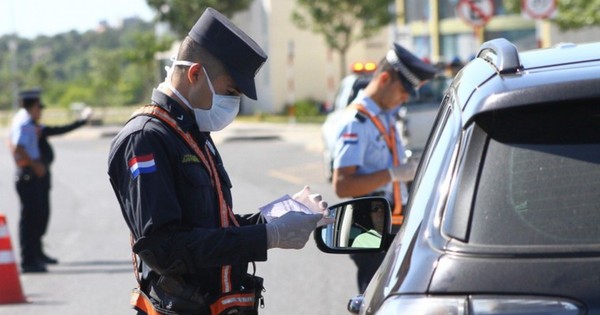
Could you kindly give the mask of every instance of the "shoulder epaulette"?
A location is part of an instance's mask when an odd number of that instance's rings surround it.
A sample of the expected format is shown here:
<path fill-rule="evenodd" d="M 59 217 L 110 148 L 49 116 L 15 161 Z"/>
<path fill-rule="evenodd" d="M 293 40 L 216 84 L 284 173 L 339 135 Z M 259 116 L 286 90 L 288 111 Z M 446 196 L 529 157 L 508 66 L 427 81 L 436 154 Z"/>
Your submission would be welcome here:
<path fill-rule="evenodd" d="M 367 119 L 368 117 L 359 110 L 359 106 L 363 106 L 358 103 L 352 103 L 346 107 L 348 108 L 346 109 L 352 109 L 357 110 L 357 114 L 356 112 L 355 117 L 359 122 L 364 123 Z"/>
<path fill-rule="evenodd" d="M 355 116 L 355 117 L 359 122 L 364 123 L 367 119 L 367 118 L 364 114 L 359 111 L 358 110 Z"/>

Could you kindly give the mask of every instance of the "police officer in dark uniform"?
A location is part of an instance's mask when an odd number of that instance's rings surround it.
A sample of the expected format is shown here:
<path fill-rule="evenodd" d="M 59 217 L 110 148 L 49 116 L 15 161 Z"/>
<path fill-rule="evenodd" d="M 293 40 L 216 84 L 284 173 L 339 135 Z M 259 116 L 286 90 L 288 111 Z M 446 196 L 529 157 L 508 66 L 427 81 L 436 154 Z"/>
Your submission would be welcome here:
<path fill-rule="evenodd" d="M 54 160 L 54 151 L 48 139 L 50 137 L 65 134 L 83 126 L 88 122 L 92 114 L 91 108 L 87 107 L 82 110 L 79 118 L 71 123 L 64 125 L 49 126 L 40 123 L 39 118 L 34 122 L 37 126 L 39 139 L 38 144 L 40 152 L 40 159 L 46 169 L 46 174 L 41 178 L 42 186 L 42 194 L 38 197 L 41 198 L 42 208 L 40 215 L 40 223 L 39 232 L 43 238 L 47 230 L 50 216 L 50 200 L 51 176 L 50 167 Z M 47 255 L 41 245 L 39 255 L 39 260 L 47 264 L 57 264 L 58 260 Z"/>
<path fill-rule="evenodd" d="M 434 67 L 418 58 L 400 45 L 394 44 L 379 64 L 373 78 L 364 90 L 352 103 L 341 118 L 338 136 L 334 151 L 334 164 L 333 185 L 336 193 L 340 198 L 372 196 L 382 196 L 387 198 L 393 208 L 392 223 L 397 228 L 403 221 L 402 205 L 406 203 L 408 193 L 405 183 L 412 180 L 416 172 L 417 162 L 407 158 L 401 138 L 395 127 L 400 105 L 408 100 L 411 95 L 416 96 L 419 88 L 427 81 L 433 78 L 437 71 Z M 359 292 L 363 292 L 383 259 L 383 254 L 357 254 L 351 256 L 358 267 L 358 280 Z"/>
<path fill-rule="evenodd" d="M 40 90 L 36 89 L 20 92 L 20 108 L 13 118 L 9 138 L 9 144 L 16 166 L 16 189 L 21 203 L 19 227 L 19 236 L 21 252 L 21 269 L 22 273 L 47 271 L 45 262 L 40 259 L 42 230 L 44 206 L 41 197 L 43 193 L 43 183 L 42 178 L 46 176 L 47 170 L 41 159 L 38 141 L 38 130 L 36 122 L 41 116 L 43 106 L 40 99 Z"/>
<path fill-rule="evenodd" d="M 138 110 L 112 142 L 109 157 L 109 176 L 126 222 L 132 234 L 132 246 L 139 268 L 139 289 L 134 291 L 133 304 L 140 314 L 256 314 L 261 299 L 262 279 L 248 269 L 249 263 L 266 260 L 268 248 L 302 248 L 323 214 L 309 214 L 290 212 L 266 224 L 260 214 L 240 216 L 232 212 L 231 182 L 209 132 L 220 130 L 233 121 L 239 109 L 241 94 L 257 99 L 254 77 L 268 57 L 254 41 L 216 10 L 208 8 L 199 19 L 182 43 L 177 57 L 168 72 L 167 79 L 154 90 L 151 104 Z M 323 209 L 327 206 L 319 197 L 305 201 L 305 207 Z"/>

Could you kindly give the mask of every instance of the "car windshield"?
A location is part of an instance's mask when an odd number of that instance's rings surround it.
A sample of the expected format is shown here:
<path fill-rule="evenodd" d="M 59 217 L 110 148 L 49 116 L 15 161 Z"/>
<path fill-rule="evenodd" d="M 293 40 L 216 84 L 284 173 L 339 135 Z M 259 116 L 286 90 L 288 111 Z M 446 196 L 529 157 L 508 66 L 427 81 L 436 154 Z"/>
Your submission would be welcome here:
<path fill-rule="evenodd" d="M 577 245 L 600 244 L 600 164 L 600 104 L 596 100 L 572 104 L 555 104 L 551 106 L 539 106 L 524 110 L 514 109 L 484 114 L 477 122 L 489 136 L 474 202 L 469 242 L 473 244 L 518 246 L 527 245 Z"/>

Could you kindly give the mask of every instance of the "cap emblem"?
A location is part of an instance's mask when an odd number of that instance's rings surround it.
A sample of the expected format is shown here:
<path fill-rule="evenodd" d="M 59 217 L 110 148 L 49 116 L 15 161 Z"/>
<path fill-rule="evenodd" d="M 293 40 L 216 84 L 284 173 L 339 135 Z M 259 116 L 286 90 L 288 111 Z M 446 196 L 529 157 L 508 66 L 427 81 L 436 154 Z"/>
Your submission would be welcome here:
<path fill-rule="evenodd" d="M 420 86 L 421 80 L 401 62 L 396 53 L 393 49 L 392 49 L 387 52 L 386 58 L 387 62 L 397 71 L 401 73 L 414 87 Z"/>

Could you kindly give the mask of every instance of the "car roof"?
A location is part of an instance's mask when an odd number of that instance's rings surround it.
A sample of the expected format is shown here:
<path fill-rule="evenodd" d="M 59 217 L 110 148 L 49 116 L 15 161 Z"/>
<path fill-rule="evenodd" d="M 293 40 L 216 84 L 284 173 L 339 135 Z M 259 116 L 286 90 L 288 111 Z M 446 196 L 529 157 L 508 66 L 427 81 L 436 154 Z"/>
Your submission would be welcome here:
<path fill-rule="evenodd" d="M 461 70 L 453 86 L 455 93 L 463 107 L 463 125 L 467 127 L 477 115 L 487 112 L 507 108 L 527 105 L 532 106 L 554 102 L 579 99 L 600 98 L 600 53 L 600 43 L 576 45 L 572 44 L 562 44 L 549 49 L 540 49 L 519 53 L 514 45 L 503 39 L 492 40 L 492 45 L 483 45 L 476 58 Z M 470 82 L 462 82 L 462 77 L 470 77 Z"/>

